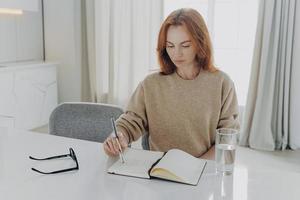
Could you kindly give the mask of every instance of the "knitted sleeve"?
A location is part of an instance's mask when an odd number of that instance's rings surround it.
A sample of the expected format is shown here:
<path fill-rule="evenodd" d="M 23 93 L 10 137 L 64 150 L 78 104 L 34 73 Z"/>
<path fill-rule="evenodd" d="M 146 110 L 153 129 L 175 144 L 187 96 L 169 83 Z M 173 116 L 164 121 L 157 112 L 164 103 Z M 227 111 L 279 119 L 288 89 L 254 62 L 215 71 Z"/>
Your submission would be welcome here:
<path fill-rule="evenodd" d="M 239 129 L 240 127 L 238 117 L 238 112 L 239 114 L 238 107 L 238 103 L 234 85 L 232 81 L 228 80 L 224 82 L 222 90 L 222 100 L 221 105 L 222 105 L 221 109 L 220 116 L 217 128 L 230 128 Z"/>
<path fill-rule="evenodd" d="M 144 89 L 142 83 L 140 83 L 131 97 L 125 113 L 120 116 L 116 122 L 117 129 L 118 131 L 123 133 L 129 139 L 129 143 L 133 142 L 131 141 L 136 141 L 145 131 L 148 127 L 148 124 L 146 112 L 144 94 Z"/>

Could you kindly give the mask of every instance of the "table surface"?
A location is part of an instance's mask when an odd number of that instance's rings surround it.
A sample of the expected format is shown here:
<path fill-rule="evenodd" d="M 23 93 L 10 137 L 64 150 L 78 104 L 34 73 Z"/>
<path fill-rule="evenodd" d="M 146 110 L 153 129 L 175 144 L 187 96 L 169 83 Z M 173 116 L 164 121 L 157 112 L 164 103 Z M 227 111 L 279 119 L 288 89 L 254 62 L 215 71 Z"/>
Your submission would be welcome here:
<path fill-rule="evenodd" d="M 40 134 L 21 130 L 11 129 L 0 129 L 0 199 L 6 200 L 31 199 L 29 200 L 41 199 L 45 200 L 49 199 L 53 200 L 64 199 L 76 200 L 83 199 L 128 199 L 132 200 L 139 199 L 189 199 L 214 200 L 218 199 L 251 200 L 269 199 L 276 200 L 283 199 L 296 200 L 300 200 L 300 158 L 297 154 L 288 161 L 299 166 L 299 170 L 295 168 L 291 170 L 283 170 L 278 166 L 272 166 L 270 162 L 264 162 L 264 157 L 254 156 L 257 152 L 246 148 L 238 147 L 236 155 L 236 163 L 233 175 L 227 176 L 223 176 L 215 174 L 214 161 L 209 161 L 201 178 L 197 186 L 193 186 L 155 179 L 143 179 L 107 174 L 106 169 L 115 161 L 104 154 L 101 143 L 92 142 L 55 136 L 46 134 Z M 80 168 L 78 171 L 74 171 L 61 174 L 49 175 L 41 175 L 31 170 L 32 167 L 46 170 L 62 168 L 62 162 L 65 168 L 75 165 L 70 158 L 57 161 L 47 161 L 43 162 L 31 160 L 27 156 L 44 157 L 68 153 L 69 147 L 72 147 L 76 153 Z"/>

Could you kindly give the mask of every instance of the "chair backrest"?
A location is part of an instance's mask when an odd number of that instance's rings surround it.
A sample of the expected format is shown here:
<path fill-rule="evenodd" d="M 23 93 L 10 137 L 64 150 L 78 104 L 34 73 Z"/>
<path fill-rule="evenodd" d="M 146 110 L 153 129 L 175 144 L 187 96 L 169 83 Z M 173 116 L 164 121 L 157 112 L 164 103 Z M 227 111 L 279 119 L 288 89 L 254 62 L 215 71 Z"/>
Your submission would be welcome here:
<path fill-rule="evenodd" d="M 112 127 L 110 118 L 113 117 L 116 119 L 123 113 L 123 110 L 119 107 L 112 105 L 107 104 L 91 103 L 83 103 L 65 103 L 61 104 L 54 109 L 50 116 L 49 123 L 49 132 L 50 134 L 85 140 L 100 142 L 104 142 L 105 139 L 109 136 L 112 131 Z"/>

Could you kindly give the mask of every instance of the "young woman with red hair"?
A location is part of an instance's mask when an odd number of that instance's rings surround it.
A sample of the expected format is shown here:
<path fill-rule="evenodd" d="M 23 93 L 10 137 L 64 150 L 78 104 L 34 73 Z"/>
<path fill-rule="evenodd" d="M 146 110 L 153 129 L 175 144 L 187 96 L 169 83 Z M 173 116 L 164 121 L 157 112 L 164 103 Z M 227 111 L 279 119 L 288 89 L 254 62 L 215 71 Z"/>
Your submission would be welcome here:
<path fill-rule="evenodd" d="M 173 148 L 180 149 L 194 156 L 209 159 L 214 159 L 214 150 L 215 132 L 217 128 L 239 128 L 238 115 L 238 105 L 234 85 L 231 79 L 223 72 L 217 69 L 213 63 L 212 47 L 208 30 L 202 17 L 196 10 L 184 8 L 172 12 L 163 23 L 160 30 L 158 39 L 157 50 L 158 58 L 160 66 L 160 71 L 147 76 L 138 86 L 132 96 L 125 113 L 120 116 L 116 123 L 120 144 L 124 150 L 132 141 L 136 141 L 145 132 L 149 132 L 149 142 L 150 150 L 161 151 L 165 152 Z M 116 139 L 112 136 L 107 138 L 104 144 L 104 150 L 110 156 L 115 156 L 119 154 L 119 148 Z"/>

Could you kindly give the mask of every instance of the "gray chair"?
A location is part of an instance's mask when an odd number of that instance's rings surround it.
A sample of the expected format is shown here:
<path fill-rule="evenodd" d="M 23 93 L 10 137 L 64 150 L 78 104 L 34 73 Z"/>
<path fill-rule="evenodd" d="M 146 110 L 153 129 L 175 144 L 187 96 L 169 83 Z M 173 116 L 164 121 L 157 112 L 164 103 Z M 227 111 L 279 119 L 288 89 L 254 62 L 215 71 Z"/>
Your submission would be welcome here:
<path fill-rule="evenodd" d="M 103 142 L 110 134 L 113 131 L 110 118 L 113 117 L 116 119 L 123 113 L 123 110 L 119 107 L 112 105 L 107 104 L 91 103 L 83 103 L 65 103 L 61 104 L 54 109 L 50 116 L 49 123 L 49 133 L 55 135 L 98 142 Z"/>
<path fill-rule="evenodd" d="M 149 133 L 147 132 L 143 134 L 142 138 L 141 145 L 144 150 L 150 150 L 149 141 Z"/>

